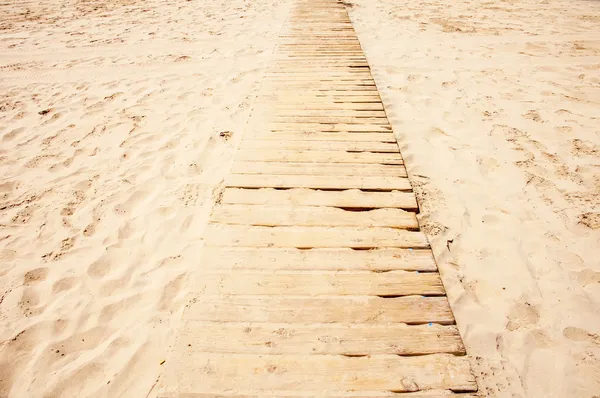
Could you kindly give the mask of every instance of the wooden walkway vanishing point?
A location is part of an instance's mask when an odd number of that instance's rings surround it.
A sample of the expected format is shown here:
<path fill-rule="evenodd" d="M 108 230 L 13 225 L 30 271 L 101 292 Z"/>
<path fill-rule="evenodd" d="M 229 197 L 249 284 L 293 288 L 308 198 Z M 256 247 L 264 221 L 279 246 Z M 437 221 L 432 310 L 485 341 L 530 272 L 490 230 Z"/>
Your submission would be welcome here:
<path fill-rule="evenodd" d="M 166 365 L 161 397 L 281 397 L 351 396 L 360 397 L 414 396 L 463 396 L 478 389 L 426 237 L 420 230 L 415 215 L 417 205 L 399 150 L 366 60 L 343 3 L 333 0 L 298 0 L 282 30 L 271 68 L 266 73 L 251 119 L 251 127 L 242 142 L 220 201 L 215 207 L 205 237 L 200 269 L 191 284 L 192 292 L 172 354 Z"/>

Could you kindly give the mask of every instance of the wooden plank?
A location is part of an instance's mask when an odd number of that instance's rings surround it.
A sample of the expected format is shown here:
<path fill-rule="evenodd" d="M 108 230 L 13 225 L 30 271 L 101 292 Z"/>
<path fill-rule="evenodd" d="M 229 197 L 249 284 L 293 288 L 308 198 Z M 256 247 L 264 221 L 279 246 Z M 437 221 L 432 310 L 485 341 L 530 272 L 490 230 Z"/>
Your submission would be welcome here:
<path fill-rule="evenodd" d="M 271 101 L 261 101 L 261 105 L 256 108 L 258 110 L 269 109 L 273 112 L 285 112 L 289 110 L 311 110 L 315 111 L 344 110 L 362 111 L 371 110 L 384 111 L 383 104 L 379 102 L 349 102 L 313 99 L 309 102 L 298 100 L 279 101 L 274 99 Z"/>
<path fill-rule="evenodd" d="M 398 153 L 355 152 L 338 151 L 312 150 L 301 151 L 297 150 L 270 150 L 240 149 L 237 154 L 236 159 L 247 161 L 295 162 L 324 163 L 322 162 L 339 163 L 364 163 L 387 164 L 403 164 L 402 156 Z M 362 186 L 354 186 L 351 188 L 359 188 Z"/>
<path fill-rule="evenodd" d="M 334 207 L 314 206 L 289 206 L 230 204 L 222 204 L 214 209 L 210 220 L 217 223 L 237 225 L 280 226 L 347 226 L 370 227 L 388 227 L 410 229 L 419 229 L 415 213 L 402 210 L 389 208 L 360 211 L 349 211 Z"/>
<path fill-rule="evenodd" d="M 325 132 L 283 132 L 261 131 L 248 132 L 248 139 L 273 140 L 283 140 L 290 141 L 294 140 L 303 141 L 322 141 L 373 142 L 397 143 L 395 137 L 391 132 L 383 133 L 354 133 L 335 132 L 331 133 Z"/>
<path fill-rule="evenodd" d="M 254 189 L 226 188 L 223 193 L 222 203 L 285 205 L 299 205 L 332 206 L 350 208 L 379 208 L 386 207 L 416 210 L 418 207 L 414 194 L 410 192 L 393 191 L 389 192 L 365 192 L 355 189 L 340 191 L 321 191 L 310 189 L 299 189 L 277 190 L 268 188 Z"/>
<path fill-rule="evenodd" d="M 371 102 L 374 101 L 381 102 L 381 100 L 378 92 L 352 91 L 319 90 L 315 89 L 309 90 L 304 90 L 301 92 L 292 93 L 286 90 L 273 91 L 261 90 L 260 98 L 275 98 L 285 100 L 290 100 L 291 99 L 300 101 L 304 99 L 310 99 L 315 101 L 326 100 L 339 101 L 362 102 L 367 101 Z"/>
<path fill-rule="evenodd" d="M 362 60 L 338 59 L 322 59 L 318 60 L 302 59 L 276 59 L 271 64 L 272 69 L 276 67 L 283 68 L 290 67 L 307 68 L 311 67 L 316 68 L 342 67 L 367 68 L 369 65 L 366 59 Z"/>
<path fill-rule="evenodd" d="M 303 82 L 284 84 L 286 83 L 277 83 L 265 81 L 260 89 L 265 92 L 269 92 L 269 90 L 290 95 L 294 92 L 299 94 L 304 93 L 306 94 L 313 91 L 319 91 L 325 94 L 335 95 L 347 93 L 353 95 L 358 92 L 375 94 L 378 93 L 377 89 L 375 85 L 343 84 L 343 82 L 339 83 L 328 82 L 316 83 Z"/>
<path fill-rule="evenodd" d="M 315 87 L 324 86 L 352 86 L 357 85 L 364 86 L 366 85 L 371 86 L 375 85 L 374 79 L 372 77 L 348 76 L 332 77 L 315 75 L 302 77 L 303 76 L 288 76 L 265 78 L 263 84 L 277 84 L 284 85 L 287 83 L 294 85 L 303 85 Z"/>
<path fill-rule="evenodd" d="M 332 52 L 317 51 L 313 52 L 288 52 L 284 53 L 280 52 L 277 56 L 277 61 L 294 60 L 298 59 L 307 60 L 315 60 L 316 62 L 347 61 L 358 61 L 365 62 L 366 58 L 358 53 L 342 52 Z"/>
<path fill-rule="evenodd" d="M 372 164 L 351 164 L 329 163 L 296 163 L 258 162 L 236 161 L 234 164 L 231 172 L 235 174 L 261 174 L 284 175 L 318 175 L 341 176 L 376 176 L 403 177 L 407 176 L 406 170 L 403 166 L 399 166 Z"/>
<path fill-rule="evenodd" d="M 393 248 L 366 250 L 338 249 L 318 249 L 302 250 L 293 248 L 281 249 L 229 248 L 225 247 L 205 247 L 202 251 L 201 261 L 203 270 L 227 271 L 232 270 L 262 270 L 266 271 L 287 270 L 321 270 L 332 271 L 355 270 L 368 270 L 374 272 L 385 272 L 397 270 L 432 272 L 438 269 L 430 250 L 416 250 Z"/>
<path fill-rule="evenodd" d="M 342 176 L 320 175 L 273 175 L 263 174 L 259 175 L 253 174 L 231 174 L 225 178 L 225 186 L 236 188 L 302 188 L 343 190 L 348 189 L 365 189 L 379 191 L 404 190 L 407 191 L 412 189 L 410 183 L 407 178 L 399 177 L 373 176 Z"/>
<path fill-rule="evenodd" d="M 197 393 L 159 393 L 159 398 L 257 398 L 305 398 L 309 397 L 330 398 L 350 397 L 359 398 L 388 398 L 393 397 L 398 398 L 398 395 L 390 391 L 371 391 L 367 390 L 353 391 L 335 391 L 327 390 L 326 394 L 322 390 L 316 391 L 282 391 L 284 390 L 270 391 L 263 390 L 257 391 L 251 391 L 245 390 L 242 392 Z M 463 393 L 455 393 L 450 390 L 427 390 L 429 391 L 416 392 L 408 394 L 405 398 L 480 398 L 482 396 Z"/>
<path fill-rule="evenodd" d="M 447 353 L 457 355 L 465 355 L 464 347 L 456 326 L 432 325 L 405 325 L 399 324 L 383 325 L 327 324 L 312 324 L 308 325 L 290 324 L 189 321 L 183 325 L 178 345 L 188 352 L 235 353 L 269 355 L 303 354 L 310 355 L 378 355 L 385 354 L 408 355 L 422 355 L 440 353 Z"/>
<path fill-rule="evenodd" d="M 355 124 L 333 123 L 296 123 L 274 122 L 269 123 L 265 123 L 263 127 L 272 131 L 292 131 L 301 132 L 305 131 L 314 132 L 333 132 L 337 131 L 342 132 L 391 132 L 391 126 L 387 125 L 369 125 Z"/>
<path fill-rule="evenodd" d="M 350 295 L 361 295 L 387 297 L 396 297 L 413 295 L 434 296 L 442 296 L 445 292 L 438 273 L 425 273 L 402 271 L 395 271 L 380 273 L 351 271 L 347 272 L 307 271 L 237 271 L 233 273 L 210 273 L 202 272 L 196 279 L 193 285 L 195 290 L 210 295 L 218 294 L 271 295 L 291 295 L 312 296 L 335 295 L 339 296 Z"/>
<path fill-rule="evenodd" d="M 354 41 L 349 43 L 314 43 L 310 44 L 296 43 L 285 43 L 278 45 L 275 51 L 277 52 L 308 51 L 330 51 L 328 50 L 343 51 L 347 50 L 356 51 L 362 51 L 362 48 L 359 42 Z"/>
<path fill-rule="evenodd" d="M 271 81 L 282 81 L 286 79 L 294 78 L 296 80 L 307 80 L 316 79 L 330 81 L 372 81 L 374 80 L 369 71 L 330 71 L 326 70 L 320 71 L 314 70 L 312 71 L 284 72 L 274 73 L 276 72 L 270 72 L 265 75 L 265 78 Z"/>
<path fill-rule="evenodd" d="M 356 124 L 368 127 L 382 125 L 380 126 L 391 127 L 386 116 L 382 114 L 380 117 L 341 116 L 280 116 L 276 113 L 271 116 L 265 116 L 264 119 L 265 123 L 295 123 L 302 124 L 307 123 L 330 124 L 337 124 L 341 123 L 348 124 Z"/>
<path fill-rule="evenodd" d="M 296 323 L 330 323 L 377 324 L 394 323 L 419 324 L 438 323 L 444 325 L 454 324 L 454 318 L 446 297 L 433 297 L 407 296 L 395 298 L 385 298 L 370 296 L 320 296 L 316 297 L 294 296 L 219 295 L 201 295 L 190 302 L 188 309 L 187 319 L 205 321 L 247 322 Z"/>
<path fill-rule="evenodd" d="M 334 77 L 338 76 L 343 77 L 372 77 L 371 71 L 367 68 L 348 68 L 340 69 L 336 68 L 319 70 L 307 69 L 286 68 L 284 69 L 268 69 L 264 77 L 273 78 L 291 76 L 305 77 L 310 76 L 319 76 Z"/>
<path fill-rule="evenodd" d="M 399 153 L 398 145 L 395 143 L 391 143 L 372 141 L 357 142 L 337 141 L 301 141 L 297 140 L 291 141 L 281 140 L 277 141 L 271 140 L 249 139 L 244 139 L 239 147 L 246 149 L 259 149 L 264 150 L 268 149 L 291 150 L 315 150 L 363 152 Z"/>
<path fill-rule="evenodd" d="M 331 248 L 346 247 L 359 249 L 363 248 L 390 247 L 420 249 L 429 248 L 428 240 L 422 232 L 380 227 L 274 227 L 227 225 L 210 223 L 206 229 L 205 241 L 207 246 L 246 247 L 282 247 L 305 248 Z"/>
<path fill-rule="evenodd" d="M 283 79 L 265 79 L 263 82 L 263 86 L 280 86 L 303 87 L 312 90 L 325 90 L 354 91 L 377 91 L 376 85 L 372 79 L 362 80 L 357 79 L 353 82 L 349 81 L 321 80 L 314 79 L 312 80 L 302 80 L 290 79 L 286 81 Z"/>
<path fill-rule="evenodd" d="M 287 93 L 265 93 L 258 96 L 260 103 L 269 103 L 270 105 L 286 107 L 313 107 L 317 106 L 321 107 L 336 106 L 340 106 L 345 105 L 349 107 L 364 105 L 365 106 L 380 106 L 383 110 L 383 105 L 378 94 L 358 95 L 346 95 L 342 94 L 326 95 L 320 95 L 316 92 L 312 94 L 298 93 L 297 97 Z M 318 108 L 321 109 L 328 109 L 326 108 Z"/>
<path fill-rule="evenodd" d="M 301 65 L 296 65 L 292 64 L 284 66 L 278 66 L 275 64 L 271 65 L 267 68 L 267 72 L 272 73 L 276 71 L 283 73 L 317 73 L 321 72 L 326 73 L 342 73 L 350 72 L 363 73 L 370 72 L 370 68 L 368 66 L 336 65 L 328 65 L 317 68 L 311 67 L 309 63 L 308 65 L 305 63 Z"/>
<path fill-rule="evenodd" d="M 289 120 L 299 120 L 303 121 L 322 120 L 326 122 L 345 122 L 349 121 L 363 123 L 389 124 L 384 110 L 361 110 L 351 109 L 347 110 L 341 109 L 287 109 L 274 109 L 267 105 L 256 107 L 252 114 L 263 118 L 266 120 L 278 120 L 282 119 Z"/>
<path fill-rule="evenodd" d="M 279 91 L 267 92 L 265 89 L 265 93 L 259 94 L 259 98 L 264 99 L 276 99 L 293 103 L 320 103 L 328 101 L 333 102 L 347 103 L 350 102 L 374 102 L 381 103 L 381 99 L 378 92 L 359 92 L 337 91 L 307 90 L 294 94 L 287 91 Z"/>

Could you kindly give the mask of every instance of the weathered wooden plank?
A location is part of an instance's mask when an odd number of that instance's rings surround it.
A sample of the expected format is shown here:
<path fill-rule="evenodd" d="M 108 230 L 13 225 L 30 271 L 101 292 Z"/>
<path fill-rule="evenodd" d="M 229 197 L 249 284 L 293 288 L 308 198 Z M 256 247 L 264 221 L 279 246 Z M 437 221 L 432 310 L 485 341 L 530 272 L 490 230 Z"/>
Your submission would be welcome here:
<path fill-rule="evenodd" d="M 293 93 L 304 94 L 317 91 L 324 94 L 331 95 L 347 94 L 352 95 L 356 95 L 356 93 L 369 94 L 373 95 L 378 94 L 376 86 L 367 84 L 363 85 L 356 83 L 348 84 L 328 82 L 324 82 L 317 84 L 298 82 L 300 83 L 291 83 L 289 84 L 265 81 L 261 88 L 261 93 L 277 92 L 281 94 L 289 95 L 293 95 Z"/>
<path fill-rule="evenodd" d="M 361 102 L 321 100 L 321 101 L 313 99 L 309 101 L 304 101 L 296 99 L 293 100 L 281 101 L 274 99 L 270 101 L 261 101 L 261 105 L 257 107 L 257 111 L 265 110 L 269 110 L 272 112 L 286 112 L 290 110 L 300 111 L 301 110 L 324 111 L 338 110 L 353 111 L 383 111 L 384 109 L 381 102 Z"/>
<path fill-rule="evenodd" d="M 286 55 L 280 54 L 277 58 L 276 64 L 283 62 L 287 62 L 299 60 L 301 61 L 315 63 L 325 63 L 329 64 L 338 62 L 338 63 L 361 62 L 368 62 L 364 56 L 338 54 L 340 55 L 330 54 L 324 54 L 320 55 L 315 53 L 316 54 L 294 55 Z"/>
<path fill-rule="evenodd" d="M 203 270 L 216 270 L 220 271 L 235 270 L 263 270 L 267 271 L 284 270 L 325 270 L 329 271 L 358 270 L 367 270 L 375 272 L 387 272 L 393 270 L 399 270 L 433 272 L 438 269 L 430 250 L 416 250 L 393 248 L 387 248 L 368 250 L 336 249 L 317 249 L 303 250 L 292 248 L 283 249 L 279 248 L 270 249 L 211 247 L 205 247 L 202 252 L 201 262 Z"/>
<path fill-rule="evenodd" d="M 315 133 L 318 132 L 333 132 L 337 131 L 342 132 L 391 132 L 391 126 L 387 125 L 373 124 L 369 125 L 363 124 L 328 123 L 311 123 L 307 122 L 299 123 L 277 122 L 264 123 L 262 128 L 273 131 L 289 131 L 302 132 L 306 131 Z"/>
<path fill-rule="evenodd" d="M 259 95 L 260 102 L 288 107 L 295 106 L 308 106 L 312 107 L 317 106 L 334 106 L 338 105 L 357 106 L 361 105 L 366 106 L 373 106 L 378 105 L 383 106 L 378 94 L 374 93 L 370 93 L 367 95 L 319 95 L 317 91 L 314 95 L 307 95 L 300 93 L 296 96 L 285 93 L 267 93 Z"/>
<path fill-rule="evenodd" d="M 428 240 L 422 232 L 380 227 L 273 227 L 228 225 L 211 223 L 207 226 L 206 231 L 205 241 L 208 246 L 247 247 L 282 247 L 305 248 L 331 248 L 336 247 L 363 248 L 390 247 L 419 249 L 424 248 L 429 248 Z"/>
<path fill-rule="evenodd" d="M 457 355 L 465 355 L 464 347 L 456 326 L 432 325 L 404 325 L 400 324 L 382 325 L 332 324 L 313 324 L 307 325 L 289 324 L 189 321 L 183 325 L 181 336 L 178 343 L 182 350 L 190 352 L 235 353 L 269 355 L 303 354 L 310 355 L 377 355 L 386 354 L 409 355 L 422 355 L 440 353 L 447 353 Z"/>
<path fill-rule="evenodd" d="M 305 141 L 327 141 L 370 142 L 379 142 L 396 143 L 395 137 L 391 132 L 383 133 L 360 133 L 354 132 L 350 133 L 340 132 L 278 132 L 266 131 L 254 131 L 248 132 L 248 139 L 275 140 L 283 140 L 290 141 L 294 140 Z"/>
<path fill-rule="evenodd" d="M 313 67 L 309 64 L 305 63 L 297 65 L 292 64 L 284 66 L 279 66 L 275 64 L 268 66 L 266 73 L 280 73 L 284 74 L 293 73 L 302 73 L 306 74 L 319 73 L 370 73 L 370 68 L 367 66 L 337 65 L 333 64 L 324 66 L 317 68 Z"/>
<path fill-rule="evenodd" d="M 296 67 L 302 67 L 305 71 L 312 72 L 326 72 L 330 67 L 342 67 L 340 66 L 350 67 L 358 71 L 366 71 L 369 69 L 361 65 L 368 61 L 357 57 L 354 57 L 323 53 L 318 53 L 290 56 L 281 56 L 273 63 L 271 67 L 282 67 L 283 64 L 294 62 Z M 318 71 L 313 68 L 305 68 L 307 64 L 323 66 Z M 286 70 L 289 65 L 285 65 Z"/>
<path fill-rule="evenodd" d="M 388 227 L 410 229 L 418 229 L 418 224 L 415 213 L 402 210 L 389 208 L 360 211 L 348 211 L 335 207 L 313 206 L 289 206 L 230 204 L 222 204 L 214 209 L 210 220 L 217 223 L 239 225 L 278 226 L 347 226 L 370 227 Z"/>
<path fill-rule="evenodd" d="M 276 108 L 289 108 L 293 107 L 297 109 L 330 109 L 334 107 L 333 109 L 360 109 L 355 107 L 363 107 L 368 110 L 368 107 L 376 107 L 380 110 L 384 108 L 378 94 L 367 96 L 339 96 L 335 95 L 311 96 L 307 96 L 301 93 L 296 96 L 290 96 L 286 94 L 272 94 L 266 93 L 258 96 L 261 106 L 273 106 Z"/>
<path fill-rule="evenodd" d="M 293 116 L 280 115 L 276 113 L 273 114 L 264 116 L 265 123 L 269 125 L 272 123 L 296 123 L 301 124 L 305 123 L 332 124 L 339 124 L 341 123 L 353 125 L 358 125 L 370 128 L 376 126 L 391 127 L 385 113 L 378 117 L 360 117 L 359 115 L 351 116 L 309 116 L 311 115 L 303 116 L 299 115 Z"/>
<path fill-rule="evenodd" d="M 313 82 L 317 81 L 322 82 L 349 82 L 350 84 L 357 83 L 357 84 L 374 83 L 373 77 L 368 73 L 359 74 L 357 73 L 340 73 L 334 74 L 321 72 L 317 74 L 316 70 L 314 73 L 307 73 L 299 74 L 295 73 L 279 74 L 273 74 L 265 77 L 266 81 L 277 83 L 284 83 L 292 79 L 296 82 Z"/>
<path fill-rule="evenodd" d="M 378 391 L 360 390 L 344 391 L 328 390 L 324 392 L 323 390 L 313 391 L 308 390 L 304 391 L 266 390 L 245 390 L 241 392 L 197 393 L 160 393 L 158 398 L 261 398 L 304 398 L 308 397 L 331 398 L 349 397 L 360 398 L 388 398 L 393 397 L 398 398 L 398 394 L 390 391 Z M 440 389 L 407 393 L 405 398 L 481 398 L 481 396 L 467 393 L 455 393 L 450 390 L 438 390 Z"/>
<path fill-rule="evenodd" d="M 256 204 L 275 205 L 298 205 L 331 206 L 350 208 L 380 208 L 384 207 L 399 208 L 414 210 L 419 209 L 413 192 L 401 192 L 397 191 L 385 192 L 366 192 L 355 189 L 340 191 L 322 191 L 310 189 L 299 189 L 277 190 L 269 188 L 252 189 L 226 188 L 223 193 L 222 203 Z"/>
<path fill-rule="evenodd" d="M 263 116 L 266 121 L 274 120 L 313 121 L 335 122 L 339 122 L 389 124 L 384 110 L 360 110 L 352 109 L 348 110 L 340 109 L 279 109 L 275 110 L 271 107 L 267 106 L 261 106 L 256 109 L 253 114 L 259 117 Z"/>
<path fill-rule="evenodd" d="M 261 93 L 259 94 L 259 98 L 264 99 L 278 99 L 290 101 L 300 101 L 304 102 L 309 101 L 334 101 L 357 102 L 375 102 L 382 103 L 378 92 L 370 91 L 351 91 L 347 90 L 343 91 L 327 90 L 319 90 L 315 89 L 298 91 L 295 93 L 285 90 L 274 90 L 270 91 L 261 89 Z"/>
<path fill-rule="evenodd" d="M 274 81 L 279 81 L 292 78 L 295 80 L 300 80 L 304 81 L 314 79 L 329 81 L 373 81 L 373 77 L 368 70 L 364 71 L 345 71 L 314 70 L 310 71 L 296 72 L 285 71 L 287 72 L 275 71 L 266 73 L 265 78 Z"/>
<path fill-rule="evenodd" d="M 231 295 L 204 295 L 200 294 L 189 304 L 187 318 L 191 320 L 237 322 L 305 323 L 329 323 L 378 324 L 395 323 L 418 324 L 438 323 L 448 325 L 454 324 L 454 318 L 446 297 L 433 297 L 407 296 L 395 298 L 385 298 L 370 296 L 325 296 L 309 297 L 305 296 Z"/>
<path fill-rule="evenodd" d="M 373 141 L 367 142 L 328 141 L 300 141 L 296 140 L 292 141 L 280 140 L 276 141 L 272 140 L 247 139 L 242 141 L 240 147 L 244 149 L 259 149 L 264 150 L 268 149 L 287 150 L 317 150 L 362 152 L 399 153 L 398 145 L 395 143 L 389 143 Z"/>
<path fill-rule="evenodd" d="M 377 91 L 376 84 L 372 81 L 362 81 L 358 80 L 353 82 L 347 81 L 313 80 L 315 81 L 301 80 L 303 81 L 288 80 L 287 82 L 283 80 L 273 80 L 267 79 L 263 81 L 262 87 L 268 88 L 270 87 L 274 87 L 278 90 L 282 90 L 293 91 L 294 89 L 319 90 L 351 91 Z"/>
<path fill-rule="evenodd" d="M 200 291 L 204 294 L 220 294 L 267 295 L 296 295 L 311 296 L 334 295 L 342 296 L 347 295 L 359 295 L 387 297 L 396 297 L 413 295 L 434 296 L 442 296 L 445 292 L 438 273 L 425 273 L 402 271 L 393 271 L 382 273 L 376 273 L 368 271 L 339 271 L 244 271 L 211 273 L 203 272 L 198 276 L 193 284 L 195 291 Z"/>
<path fill-rule="evenodd" d="M 262 355 L 206 353 L 197 353 L 182 358 L 177 365 L 177 372 L 184 372 L 195 377 L 179 379 L 179 392 L 217 392 L 226 391 L 230 394 L 236 391 L 243 392 L 249 390 L 279 390 L 314 391 L 316 386 L 321 386 L 321 393 L 328 388 L 336 390 L 388 390 L 398 392 L 405 392 L 441 388 L 463 391 L 477 391 L 477 386 L 467 358 L 446 354 L 405 357 L 394 355 L 381 355 L 353 358 L 337 355 Z"/>
<path fill-rule="evenodd" d="M 383 191 L 400 190 L 408 191 L 412 189 L 411 185 L 407 178 L 399 177 L 373 176 L 342 176 L 320 175 L 271 175 L 263 174 L 259 175 L 253 174 L 231 174 L 225 178 L 225 186 L 236 188 L 302 188 L 343 190 L 348 189 L 363 189 Z"/>
<path fill-rule="evenodd" d="M 236 161 L 234 164 L 231 172 L 235 174 L 260 174 L 283 175 L 315 175 L 346 176 L 375 176 L 406 177 L 407 175 L 404 166 L 383 165 L 375 164 L 351 164 L 329 163 L 288 163 L 266 162 L 258 162 Z"/>
<path fill-rule="evenodd" d="M 318 48 L 302 47 L 297 47 L 292 49 L 288 48 L 277 48 L 275 55 L 279 58 L 286 56 L 310 55 L 317 54 L 325 54 L 344 55 L 350 57 L 365 57 L 365 56 L 361 48 L 353 47 L 338 48 L 331 46 L 322 46 Z"/>
<path fill-rule="evenodd" d="M 247 149 L 240 149 L 237 154 L 236 159 L 247 161 L 282 162 L 298 162 L 321 163 L 325 162 L 336 163 L 365 163 L 388 164 L 403 164 L 402 156 L 398 153 L 355 152 L 338 151 L 312 150 L 301 151 L 299 150 L 269 150 Z M 352 188 L 359 188 L 362 186 L 355 186 Z"/>

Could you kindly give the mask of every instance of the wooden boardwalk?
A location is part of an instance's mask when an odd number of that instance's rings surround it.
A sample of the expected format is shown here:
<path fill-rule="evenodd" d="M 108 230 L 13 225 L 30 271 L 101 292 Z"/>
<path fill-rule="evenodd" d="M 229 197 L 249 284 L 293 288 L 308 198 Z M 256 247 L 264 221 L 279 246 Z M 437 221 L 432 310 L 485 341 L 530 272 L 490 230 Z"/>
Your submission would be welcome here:
<path fill-rule="evenodd" d="M 420 230 L 415 215 L 417 205 L 400 153 L 364 55 L 343 4 L 334 0 L 298 1 L 284 26 L 273 63 L 266 75 L 252 117 L 252 127 L 241 144 L 236 160 L 206 232 L 200 270 L 191 284 L 192 292 L 165 376 L 161 396 L 192 397 L 291 397 L 342 396 L 381 397 L 414 392 L 428 396 L 465 395 L 477 387 L 426 237 Z"/>

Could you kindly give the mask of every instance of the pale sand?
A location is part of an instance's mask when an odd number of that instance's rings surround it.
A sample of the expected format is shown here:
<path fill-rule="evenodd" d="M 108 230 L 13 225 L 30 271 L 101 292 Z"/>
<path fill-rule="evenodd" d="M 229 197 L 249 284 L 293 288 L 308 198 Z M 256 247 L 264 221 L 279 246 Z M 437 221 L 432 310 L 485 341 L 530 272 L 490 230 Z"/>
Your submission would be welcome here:
<path fill-rule="evenodd" d="M 180 319 L 190 276 L 197 267 L 206 219 L 245 127 L 254 97 L 291 1 L 202 1 L 78 1 L 6 2 L 0 5 L 0 230 L 0 395 L 19 397 L 147 396 L 158 376 Z M 489 396 L 540 397 L 591 397 L 600 390 L 600 230 L 600 159 L 598 155 L 600 112 L 600 5 L 596 2 L 412 2 L 355 0 L 351 15 L 370 62 L 422 206 L 420 221 L 433 245 L 463 338 L 475 363 L 481 391 Z"/>
<path fill-rule="evenodd" d="M 272 0 L 156 1 L 80 1 L 4 2 L 0 7 L 0 210 L 0 341 L 0 396 L 23 397 L 145 397 L 158 376 L 183 309 L 188 277 L 197 266 L 203 227 L 244 127 L 289 4 Z"/>
<path fill-rule="evenodd" d="M 453 1 L 351 0 L 355 5 L 350 14 L 373 71 L 406 162 L 407 169 L 421 205 L 420 223 L 430 238 L 469 355 L 475 357 L 474 365 L 482 394 L 494 397 L 599 397 L 600 393 L 600 3 L 593 1 Z"/>

